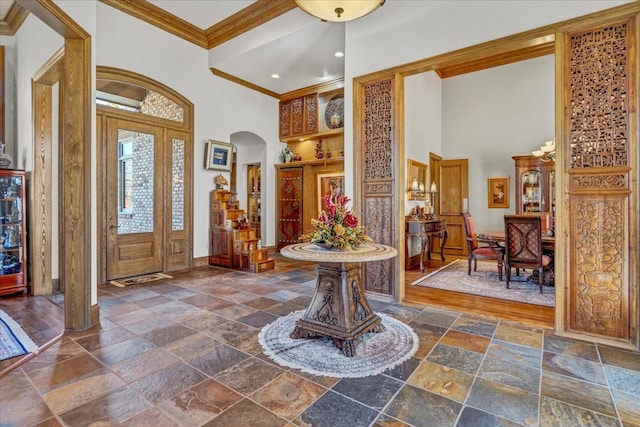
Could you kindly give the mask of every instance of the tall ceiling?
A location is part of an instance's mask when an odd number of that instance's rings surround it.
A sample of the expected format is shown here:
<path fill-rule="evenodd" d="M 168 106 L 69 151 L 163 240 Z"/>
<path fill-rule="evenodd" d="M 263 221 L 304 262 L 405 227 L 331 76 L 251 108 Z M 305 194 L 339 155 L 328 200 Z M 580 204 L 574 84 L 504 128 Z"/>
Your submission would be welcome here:
<path fill-rule="evenodd" d="M 209 66 L 215 74 L 275 96 L 295 90 L 343 78 L 344 74 L 344 58 L 335 56 L 335 52 L 344 52 L 345 23 L 324 22 L 304 12 L 291 0 L 101 0 L 105 4 L 120 10 L 202 47 L 209 54 Z M 11 0 L 0 0 L 0 34 L 15 32 L 26 16 L 15 11 L 23 9 Z M 373 13 L 384 13 L 382 9 Z M 273 78 L 274 73 L 281 77 Z"/>

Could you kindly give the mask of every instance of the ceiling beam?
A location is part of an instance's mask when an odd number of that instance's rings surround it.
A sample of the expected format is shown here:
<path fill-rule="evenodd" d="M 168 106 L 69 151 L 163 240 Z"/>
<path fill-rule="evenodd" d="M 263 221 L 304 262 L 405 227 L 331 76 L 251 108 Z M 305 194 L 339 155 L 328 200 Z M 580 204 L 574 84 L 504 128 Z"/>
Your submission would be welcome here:
<path fill-rule="evenodd" d="M 218 46 L 240 35 L 288 12 L 296 8 L 297 6 L 294 0 L 258 0 L 249 6 L 237 12 L 205 30 L 208 50 Z"/>
<path fill-rule="evenodd" d="M 204 30 L 184 20 L 145 0 L 100 0 L 101 2 L 117 9 L 167 32 L 179 37 L 200 47 L 207 48 L 207 42 Z"/>

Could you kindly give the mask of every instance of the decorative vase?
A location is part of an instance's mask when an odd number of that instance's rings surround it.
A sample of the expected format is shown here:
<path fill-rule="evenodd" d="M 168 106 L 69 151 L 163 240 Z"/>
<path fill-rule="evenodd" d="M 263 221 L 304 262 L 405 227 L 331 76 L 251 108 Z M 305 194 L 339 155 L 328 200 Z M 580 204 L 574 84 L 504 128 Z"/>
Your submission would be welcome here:
<path fill-rule="evenodd" d="M 314 245 L 325 250 L 332 250 L 336 251 L 339 250 L 339 249 L 332 245 L 324 243 L 320 243 L 316 242 Z"/>

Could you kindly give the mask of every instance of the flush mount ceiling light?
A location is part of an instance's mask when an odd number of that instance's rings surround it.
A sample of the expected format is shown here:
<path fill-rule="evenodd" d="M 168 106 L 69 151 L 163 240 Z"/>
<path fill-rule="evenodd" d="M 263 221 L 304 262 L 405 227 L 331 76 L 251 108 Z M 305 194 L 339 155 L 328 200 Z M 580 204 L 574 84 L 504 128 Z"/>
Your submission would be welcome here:
<path fill-rule="evenodd" d="M 344 22 L 356 19 L 366 15 L 384 4 L 385 0 L 295 0 L 297 4 L 303 11 L 324 21 Z"/>

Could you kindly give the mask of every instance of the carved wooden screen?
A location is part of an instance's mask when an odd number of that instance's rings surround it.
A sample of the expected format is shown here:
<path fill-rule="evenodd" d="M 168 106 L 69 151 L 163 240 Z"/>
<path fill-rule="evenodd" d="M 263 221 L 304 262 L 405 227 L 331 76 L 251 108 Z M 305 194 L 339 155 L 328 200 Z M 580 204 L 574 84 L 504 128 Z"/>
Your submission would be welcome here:
<path fill-rule="evenodd" d="M 566 274 L 568 291 L 565 304 L 565 328 L 568 332 L 587 333 L 609 341 L 637 343 L 637 243 L 637 185 L 632 185 L 638 176 L 636 129 L 637 67 L 635 54 L 636 28 L 633 19 L 566 35 L 564 41 L 564 78 L 565 86 L 563 162 L 565 170 L 565 190 L 568 196 L 563 207 L 566 211 L 564 223 L 568 230 Z"/>
<path fill-rule="evenodd" d="M 377 243 L 394 246 L 394 207 L 396 203 L 393 196 L 394 176 L 394 137 L 393 132 L 394 124 L 393 105 L 394 95 L 393 90 L 394 84 L 393 80 L 386 80 L 364 86 L 364 114 L 361 168 L 363 172 L 362 195 L 363 219 L 368 235 Z M 394 265 L 394 259 L 384 261 L 364 263 L 365 290 L 393 295 Z"/>

